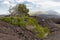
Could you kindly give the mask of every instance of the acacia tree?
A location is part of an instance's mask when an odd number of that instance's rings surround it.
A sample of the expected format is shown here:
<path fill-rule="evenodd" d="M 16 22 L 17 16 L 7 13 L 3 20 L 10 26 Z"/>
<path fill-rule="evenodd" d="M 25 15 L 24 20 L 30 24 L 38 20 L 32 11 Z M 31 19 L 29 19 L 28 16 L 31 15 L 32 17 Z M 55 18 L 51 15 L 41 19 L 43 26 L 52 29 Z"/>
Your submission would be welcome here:
<path fill-rule="evenodd" d="M 9 9 L 9 11 L 11 14 L 12 15 L 17 15 L 21 14 L 28 15 L 29 9 L 28 10 L 25 4 L 19 4 L 14 7 Z"/>

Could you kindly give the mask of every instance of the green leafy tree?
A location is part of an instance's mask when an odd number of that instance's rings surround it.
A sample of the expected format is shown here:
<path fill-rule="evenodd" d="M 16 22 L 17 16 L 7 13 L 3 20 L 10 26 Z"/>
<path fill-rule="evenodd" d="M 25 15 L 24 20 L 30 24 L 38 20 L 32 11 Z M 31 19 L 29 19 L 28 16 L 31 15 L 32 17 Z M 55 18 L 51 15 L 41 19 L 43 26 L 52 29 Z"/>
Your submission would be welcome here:
<path fill-rule="evenodd" d="M 21 13 L 26 13 L 26 15 L 29 11 L 29 8 L 28 10 L 25 4 L 19 4 L 18 7 L 18 11 Z"/>
<path fill-rule="evenodd" d="M 19 4 L 14 7 L 9 9 L 9 11 L 11 14 L 12 15 L 17 15 L 21 14 L 28 15 L 29 9 L 28 10 L 25 4 Z"/>

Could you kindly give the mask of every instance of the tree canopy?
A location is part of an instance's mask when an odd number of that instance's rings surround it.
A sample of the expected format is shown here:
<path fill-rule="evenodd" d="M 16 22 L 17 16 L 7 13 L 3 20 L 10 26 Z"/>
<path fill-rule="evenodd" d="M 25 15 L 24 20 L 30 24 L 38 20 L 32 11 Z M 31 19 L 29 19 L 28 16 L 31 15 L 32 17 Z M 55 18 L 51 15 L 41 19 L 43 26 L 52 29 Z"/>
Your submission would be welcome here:
<path fill-rule="evenodd" d="M 23 15 L 28 14 L 29 10 L 26 6 L 25 4 L 19 4 L 14 7 L 9 9 L 9 13 L 10 11 L 11 15 L 16 15 L 23 14 L 25 14 Z"/>

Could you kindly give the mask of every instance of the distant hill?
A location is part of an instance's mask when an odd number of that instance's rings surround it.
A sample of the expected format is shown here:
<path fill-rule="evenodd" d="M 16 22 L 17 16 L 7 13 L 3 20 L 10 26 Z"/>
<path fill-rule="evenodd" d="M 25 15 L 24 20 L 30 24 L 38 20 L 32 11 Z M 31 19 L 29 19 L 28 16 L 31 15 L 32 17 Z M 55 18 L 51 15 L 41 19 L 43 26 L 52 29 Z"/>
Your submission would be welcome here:
<path fill-rule="evenodd" d="M 28 15 L 33 16 L 37 16 L 43 14 L 47 14 L 47 12 L 43 11 L 32 11 L 28 13 L 30 14 Z"/>
<path fill-rule="evenodd" d="M 56 15 L 50 15 L 46 14 L 42 14 L 37 16 L 42 17 L 53 18 L 60 18 L 60 16 Z"/>
<path fill-rule="evenodd" d="M 38 11 L 30 12 L 29 14 L 32 16 L 38 16 L 43 17 L 54 18 L 59 18 L 60 17 L 57 12 L 52 10 L 47 10 L 49 11 Z"/>
<path fill-rule="evenodd" d="M 45 11 L 49 14 L 47 15 L 57 15 L 58 13 L 58 12 L 51 10 Z"/>

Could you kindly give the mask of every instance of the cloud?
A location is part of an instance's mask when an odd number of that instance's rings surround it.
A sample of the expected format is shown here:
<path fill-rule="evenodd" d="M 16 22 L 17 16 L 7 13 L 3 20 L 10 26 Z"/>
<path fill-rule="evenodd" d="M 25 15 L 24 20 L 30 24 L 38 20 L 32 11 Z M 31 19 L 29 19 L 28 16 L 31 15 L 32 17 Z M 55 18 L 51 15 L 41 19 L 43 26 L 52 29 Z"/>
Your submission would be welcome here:
<path fill-rule="evenodd" d="M 10 3 L 8 1 L 4 1 L 3 4 L 9 5 Z"/>
<path fill-rule="evenodd" d="M 59 2 L 60 2 L 60 0 L 54 0 L 52 1 Z"/>
<path fill-rule="evenodd" d="M 45 1 L 47 2 L 40 3 L 42 9 L 48 9 L 53 8 L 57 6 L 57 7 L 60 6 L 60 3 L 49 1 Z"/>
<path fill-rule="evenodd" d="M 29 9 L 32 10 L 45 10 L 43 11 L 50 10 L 58 10 L 56 11 L 60 10 L 60 2 L 57 1 L 60 1 L 60 0 L 0 0 L 0 5 L 3 5 L 4 5 L 5 10 L 6 9 L 7 9 L 11 6 L 15 6 L 17 4 L 22 3 L 26 4 Z M 2 10 L 4 8 L 2 6 L 1 6 Z M 59 7 L 59 8 L 58 9 L 58 7 Z M 1 9 L 0 8 L 0 10 L 1 10 Z"/>
<path fill-rule="evenodd" d="M 56 2 L 51 0 L 26 0 L 27 2 L 30 2 L 30 4 L 27 3 L 28 8 L 32 9 L 32 10 L 51 10 L 51 9 L 54 10 L 54 7 L 58 6 L 57 7 L 60 6 L 60 2 Z M 32 4 L 31 4 L 32 3 Z"/>
<path fill-rule="evenodd" d="M 25 1 L 26 0 L 14 0 L 18 3 L 21 3 Z"/>

